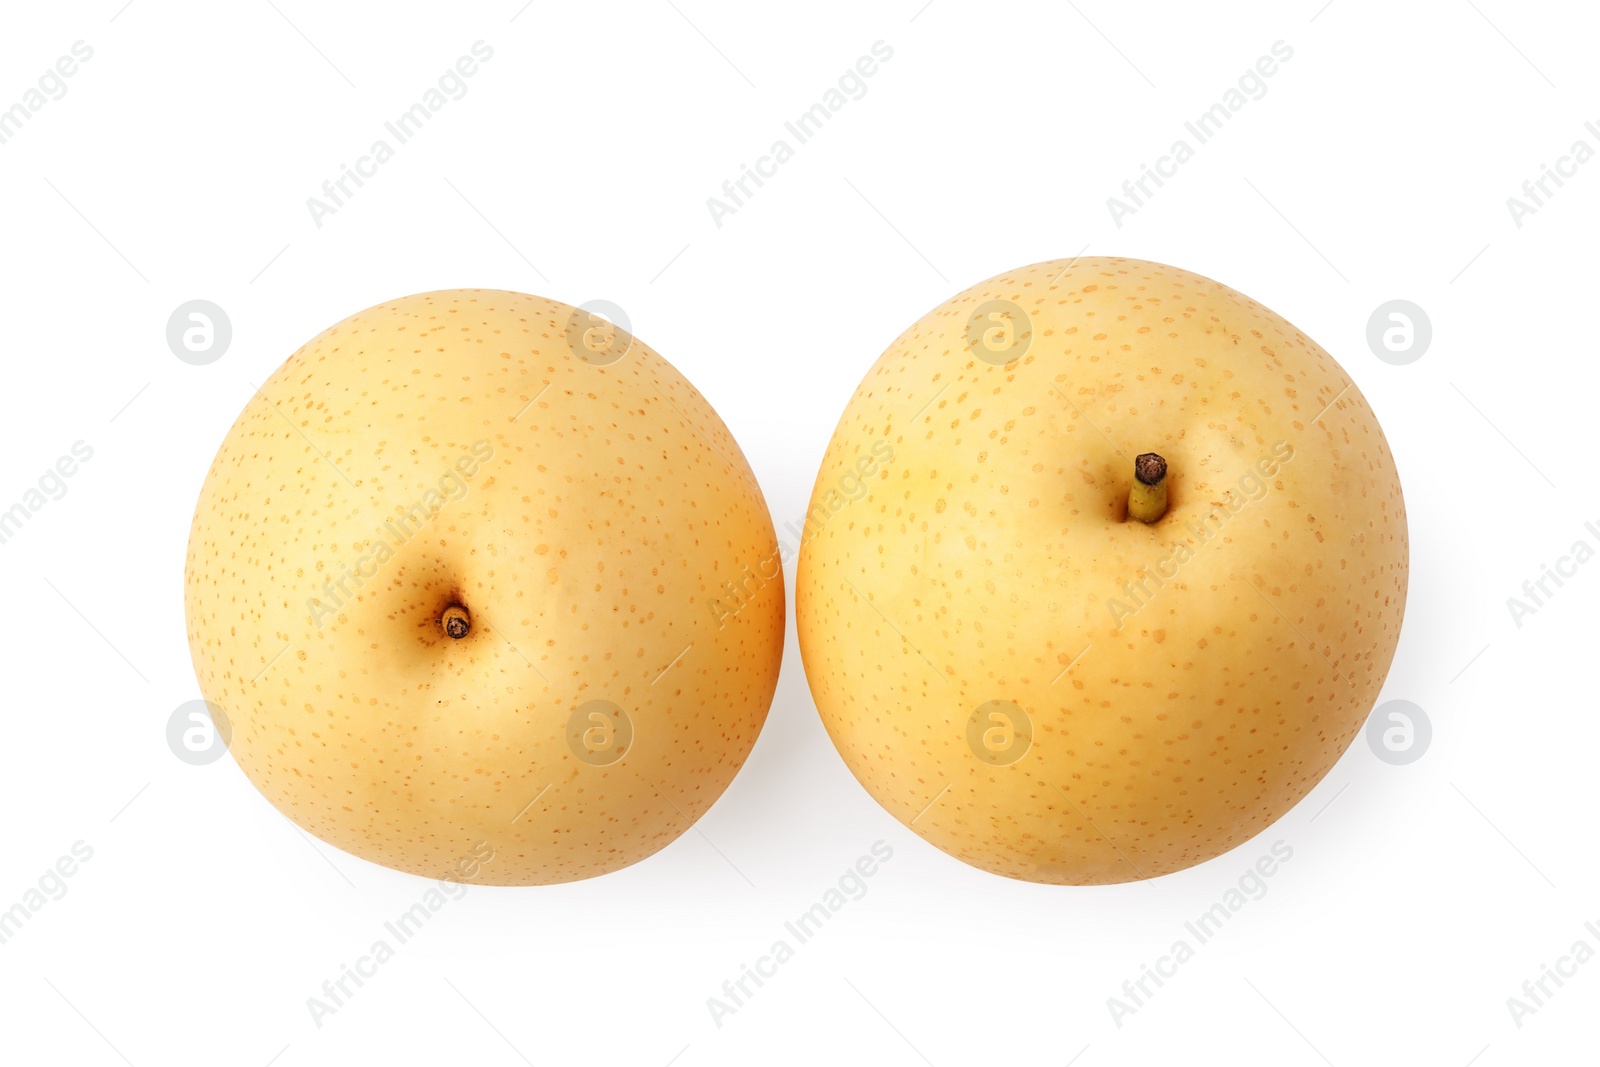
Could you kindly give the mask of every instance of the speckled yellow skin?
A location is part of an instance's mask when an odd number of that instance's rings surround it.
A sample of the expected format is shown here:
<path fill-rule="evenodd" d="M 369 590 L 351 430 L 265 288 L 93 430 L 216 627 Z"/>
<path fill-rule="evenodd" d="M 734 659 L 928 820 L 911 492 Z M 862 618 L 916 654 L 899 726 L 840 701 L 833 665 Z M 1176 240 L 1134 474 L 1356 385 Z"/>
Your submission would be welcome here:
<path fill-rule="evenodd" d="M 192 657 L 204 697 L 232 719 L 232 755 L 264 796 L 304 829 L 355 855 L 414 874 L 504 885 L 556 883 L 610 872 L 648 857 L 684 832 L 730 784 L 761 730 L 779 673 L 784 627 L 783 580 L 749 581 L 747 574 L 777 570 L 777 543 L 764 501 L 743 454 L 711 406 L 672 366 L 640 342 L 608 367 L 577 359 L 565 340 L 569 306 L 512 292 L 463 289 L 405 297 L 350 316 L 293 354 L 244 409 L 217 454 L 200 495 L 188 548 L 185 609 Z M 609 766 L 578 759 L 568 740 L 570 714 L 582 703 L 611 700 L 632 720 L 634 742 Z M 439 614 L 456 600 L 470 611 L 471 632 L 455 641 L 440 629 Z M 336 596 L 343 606 L 326 615 L 307 602 Z M 737 601 L 722 586 L 745 579 Z M 373 554 L 380 541 L 393 550 L 381 563 Z M 323 587 L 343 577 L 349 596 Z M 411 507 L 415 528 L 398 524 Z"/>
<path fill-rule="evenodd" d="M 1179 871 L 1235 847 L 1283 815 L 1324 776 L 1362 726 L 1390 666 L 1401 627 L 1408 572 L 1407 525 L 1395 464 L 1374 414 L 1337 362 L 1287 321 L 1235 291 L 1187 271 L 1143 261 L 1100 257 L 1035 264 L 978 284 L 928 313 L 881 355 L 847 406 L 817 476 L 814 509 L 875 441 L 888 441 L 894 457 L 874 470 L 868 495 L 833 508 L 801 548 L 795 605 L 805 671 L 827 730 L 856 777 L 889 812 L 943 850 L 977 867 L 1016 878 L 1055 884 L 1112 884 Z M 976 358 L 966 342 L 969 315 L 989 299 L 1012 300 L 1032 321 L 1026 355 L 1000 367 Z M 967 739 L 968 716 L 991 699 L 1019 704 L 1031 723 L 1031 746 L 1009 765 L 981 761 Z M 1125 518 L 1134 456 L 1147 450 L 1167 458 L 1169 510 L 1153 525 Z"/>

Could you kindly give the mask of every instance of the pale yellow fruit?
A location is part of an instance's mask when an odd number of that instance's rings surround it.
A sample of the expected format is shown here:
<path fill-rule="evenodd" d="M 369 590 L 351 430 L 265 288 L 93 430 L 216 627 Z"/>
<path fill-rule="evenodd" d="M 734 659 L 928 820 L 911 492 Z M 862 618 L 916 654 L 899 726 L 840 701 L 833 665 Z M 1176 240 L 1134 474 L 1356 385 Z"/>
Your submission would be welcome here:
<path fill-rule="evenodd" d="M 797 577 L 796 612 L 804 666 L 825 727 L 856 777 L 889 812 L 940 848 L 973 865 L 1016 878 L 1063 884 L 1119 883 L 1181 870 L 1243 843 L 1287 811 L 1325 775 L 1361 727 L 1387 674 L 1400 632 L 1409 566 L 1405 513 L 1394 461 L 1372 410 L 1337 362 L 1284 319 L 1231 289 L 1185 270 L 1131 259 L 1086 258 L 1031 265 L 979 284 L 929 312 L 883 353 L 846 407 L 818 475 Z M 1167 512 L 1151 525 L 1126 517 L 1136 455 L 1148 451 L 1166 459 Z"/>
<path fill-rule="evenodd" d="M 185 608 L 192 656 L 203 695 L 232 721 L 231 753 L 261 793 L 301 827 L 345 851 L 406 872 L 492 884 L 548 884 L 610 872 L 651 855 L 685 831 L 727 787 L 754 744 L 774 692 L 782 650 L 785 602 L 775 532 L 747 461 L 716 412 L 685 378 L 646 345 L 555 301 L 509 292 L 465 289 L 409 296 L 357 313 L 309 342 L 264 383 L 222 443 L 199 498 L 188 549 Z M 453 604 L 465 611 L 453 638 L 441 622 Z"/>

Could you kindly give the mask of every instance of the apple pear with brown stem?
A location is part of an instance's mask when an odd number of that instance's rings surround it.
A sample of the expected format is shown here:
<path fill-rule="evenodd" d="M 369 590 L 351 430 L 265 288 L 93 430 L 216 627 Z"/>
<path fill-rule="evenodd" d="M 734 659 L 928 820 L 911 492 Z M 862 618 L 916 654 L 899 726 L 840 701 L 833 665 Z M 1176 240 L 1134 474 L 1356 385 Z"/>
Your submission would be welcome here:
<path fill-rule="evenodd" d="M 1409 570 L 1406 515 L 1394 459 L 1372 409 L 1340 364 L 1287 320 L 1227 286 L 1178 268 L 1126 258 L 1086 257 L 1019 268 L 977 285 L 931 310 L 886 349 L 846 405 L 817 476 L 812 512 L 871 449 L 892 450 L 859 495 L 815 526 L 802 546 L 796 588 L 797 625 L 807 678 L 827 732 L 858 781 L 897 819 L 949 854 L 991 872 L 1039 882 L 1080 885 L 1123 882 L 1179 871 L 1236 847 L 1278 820 L 1325 776 L 1360 729 L 1381 689 L 1399 639 Z M 998 353 L 974 339 L 999 339 Z"/>
<path fill-rule="evenodd" d="M 785 626 L 781 559 L 765 502 L 739 446 L 703 395 L 650 347 L 559 302 L 499 290 L 455 290 L 398 298 L 347 318 L 296 351 L 252 396 L 217 452 L 196 506 L 187 554 L 185 601 L 190 649 L 203 696 L 232 720 L 231 755 L 262 794 L 301 828 L 354 855 L 418 875 L 508 886 L 564 882 L 616 870 L 649 856 L 685 832 L 727 788 L 759 735 L 777 681 Z"/>

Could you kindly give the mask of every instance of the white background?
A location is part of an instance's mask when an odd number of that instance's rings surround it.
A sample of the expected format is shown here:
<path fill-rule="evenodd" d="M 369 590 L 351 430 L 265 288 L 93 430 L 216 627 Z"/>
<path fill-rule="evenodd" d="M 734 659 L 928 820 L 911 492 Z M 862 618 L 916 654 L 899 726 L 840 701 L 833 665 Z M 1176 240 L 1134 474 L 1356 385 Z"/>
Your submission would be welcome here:
<path fill-rule="evenodd" d="M 0 910 L 16 902 L 80 839 L 94 855 L 0 952 L 0 1058 L 13 1062 L 266 1065 L 403 1062 L 683 1064 L 1492 1064 L 1592 1062 L 1600 961 L 1586 965 L 1518 1028 L 1505 1002 L 1600 923 L 1593 644 L 1600 566 L 1584 567 L 1518 627 L 1505 602 L 1581 539 L 1600 546 L 1588 448 L 1594 423 L 1597 160 L 1517 227 L 1505 202 L 1600 120 L 1594 12 L 1583 5 L 1441 0 L 1206 4 L 827 2 L 781 6 L 717 1 L 343 5 L 101 0 L 6 6 L 0 38 L 0 107 L 10 106 L 79 39 L 95 54 L 0 152 L 4 373 L 0 511 L 14 503 L 80 438 L 95 454 L 0 552 L 7 698 L 0 764 Z M 1172 262 L 1229 283 L 1285 315 L 1335 354 L 1378 412 L 1399 462 L 1412 524 L 1410 608 L 1384 698 L 1416 701 L 1433 721 L 1433 745 L 1408 767 L 1382 763 L 1362 738 L 1302 805 L 1233 854 L 1152 883 L 1078 890 L 1016 883 L 963 867 L 897 824 L 856 785 L 820 728 L 792 634 L 769 723 L 743 772 L 697 828 L 645 863 L 592 882 L 542 889 L 474 889 L 448 907 L 319 1029 L 305 1004 L 427 886 L 312 842 L 268 806 L 229 759 L 195 768 L 172 756 L 163 729 L 175 707 L 198 696 L 184 636 L 182 570 L 191 509 L 214 450 L 251 392 L 294 348 L 345 315 L 401 293 L 476 285 L 611 302 L 714 403 L 752 461 L 778 525 L 803 515 L 817 463 L 845 401 L 880 350 L 930 306 L 1003 269 L 1086 250 Z M 433 121 L 320 229 L 305 204 L 480 38 L 495 55 Z M 879 839 L 895 850 L 867 889 L 720 1028 L 706 1005 Z M 719 229 L 705 203 L 881 39 L 894 56 L 796 157 Z M 1105 204 L 1280 39 L 1294 56 L 1149 204 L 1116 226 Z M 1267 889 L 1120 1027 L 1106 1006 L 1279 839 L 1294 849 Z M 171 310 L 194 297 L 216 301 L 232 317 L 233 347 L 209 367 L 180 363 L 164 341 Z M 1417 302 L 1433 321 L 1432 347 L 1406 367 L 1380 362 L 1364 339 L 1372 309 L 1395 297 Z"/>

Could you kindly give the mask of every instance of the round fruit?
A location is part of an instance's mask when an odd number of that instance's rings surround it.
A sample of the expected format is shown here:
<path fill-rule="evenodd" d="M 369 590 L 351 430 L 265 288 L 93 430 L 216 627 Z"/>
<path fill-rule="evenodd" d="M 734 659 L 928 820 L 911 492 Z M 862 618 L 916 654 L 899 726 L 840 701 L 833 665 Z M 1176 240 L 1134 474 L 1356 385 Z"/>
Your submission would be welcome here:
<path fill-rule="evenodd" d="M 1401 628 L 1408 569 L 1406 517 L 1394 461 L 1372 410 L 1337 362 L 1287 321 L 1234 290 L 1184 270 L 1131 259 L 1084 258 L 1031 265 L 977 285 L 926 314 L 883 353 L 845 408 L 816 480 L 797 579 L 796 612 L 805 671 L 827 731 L 859 781 L 887 810 L 935 845 L 970 864 L 1007 876 L 1062 885 L 1116 883 L 1176 872 L 1233 848 L 1279 818 L 1323 777 L 1359 730 L 1385 679 Z"/>
<path fill-rule="evenodd" d="M 738 446 L 707 400 L 652 349 L 585 311 L 533 296 L 487 289 L 411 295 L 358 313 L 314 338 L 264 383 L 234 424 L 209 470 L 193 520 L 185 578 L 190 649 L 204 698 L 232 723 L 231 753 L 259 791 L 302 828 L 351 853 L 406 872 L 508 886 L 570 881 L 618 869 L 649 856 L 683 833 L 727 787 L 753 746 L 773 695 L 783 647 L 784 599 L 778 547 L 763 497 Z"/>

